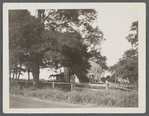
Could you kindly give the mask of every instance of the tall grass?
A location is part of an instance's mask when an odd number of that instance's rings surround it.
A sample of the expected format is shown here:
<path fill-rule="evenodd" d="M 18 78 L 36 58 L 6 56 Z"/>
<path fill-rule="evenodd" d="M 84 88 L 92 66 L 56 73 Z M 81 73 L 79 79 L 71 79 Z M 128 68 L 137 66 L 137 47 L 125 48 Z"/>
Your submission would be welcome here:
<path fill-rule="evenodd" d="M 36 98 L 49 100 L 56 101 L 72 103 L 81 104 L 94 104 L 98 106 L 105 107 L 138 107 L 138 93 L 134 92 L 129 92 L 117 90 L 113 90 L 97 91 L 98 92 L 86 90 L 82 91 L 75 91 L 65 92 L 59 89 L 53 89 L 49 88 L 37 89 L 32 87 L 28 88 L 22 88 L 18 85 L 16 84 L 12 84 L 14 85 L 10 85 L 10 93 L 13 94 L 22 95 L 28 97 L 36 97 Z"/>

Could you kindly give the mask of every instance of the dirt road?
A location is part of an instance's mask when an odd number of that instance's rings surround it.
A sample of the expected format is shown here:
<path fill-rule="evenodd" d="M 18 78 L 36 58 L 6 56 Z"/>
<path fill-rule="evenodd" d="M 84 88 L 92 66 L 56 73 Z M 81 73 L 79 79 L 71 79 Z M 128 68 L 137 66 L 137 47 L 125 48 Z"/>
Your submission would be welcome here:
<path fill-rule="evenodd" d="M 89 107 L 90 108 L 94 106 L 90 105 L 85 105 L 71 104 L 59 102 L 50 101 L 44 100 L 40 100 L 36 98 L 22 97 L 23 96 L 10 95 L 10 100 L 9 107 L 12 108 L 85 108 Z"/>

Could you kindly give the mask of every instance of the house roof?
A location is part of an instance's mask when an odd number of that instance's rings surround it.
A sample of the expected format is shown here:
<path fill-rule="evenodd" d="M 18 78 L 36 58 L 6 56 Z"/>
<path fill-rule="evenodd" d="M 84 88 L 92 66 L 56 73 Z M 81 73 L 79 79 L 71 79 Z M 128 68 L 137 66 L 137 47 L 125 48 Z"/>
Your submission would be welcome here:
<path fill-rule="evenodd" d="M 50 75 L 50 77 L 53 76 L 57 76 L 55 77 L 59 76 L 63 76 L 65 74 L 62 73 L 60 74 L 54 74 Z"/>
<path fill-rule="evenodd" d="M 101 66 L 93 61 L 89 61 L 92 68 L 93 67 L 99 68 Z"/>

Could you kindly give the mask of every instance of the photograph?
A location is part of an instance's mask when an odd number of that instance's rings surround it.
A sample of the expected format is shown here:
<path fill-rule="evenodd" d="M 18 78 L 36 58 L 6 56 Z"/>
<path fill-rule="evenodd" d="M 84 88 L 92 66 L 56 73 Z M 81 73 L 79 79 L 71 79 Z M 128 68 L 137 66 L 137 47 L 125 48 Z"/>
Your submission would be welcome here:
<path fill-rule="evenodd" d="M 3 83 L 3 112 L 6 113 L 145 113 L 146 111 L 146 30 L 145 28 L 146 24 L 145 3 L 101 3 L 96 3 L 4 3 L 3 6 Z"/>

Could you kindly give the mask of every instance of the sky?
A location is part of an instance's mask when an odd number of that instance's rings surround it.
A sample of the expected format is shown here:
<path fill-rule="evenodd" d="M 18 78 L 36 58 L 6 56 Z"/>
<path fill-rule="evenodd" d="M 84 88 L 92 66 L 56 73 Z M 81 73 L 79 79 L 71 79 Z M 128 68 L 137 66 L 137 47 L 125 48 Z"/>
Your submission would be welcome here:
<path fill-rule="evenodd" d="M 106 56 L 107 58 L 107 65 L 109 66 L 113 65 L 118 62 L 119 58 L 121 58 L 125 51 L 131 48 L 131 44 L 126 40 L 126 36 L 130 33 L 130 28 L 133 22 L 138 20 L 138 14 L 137 10 L 133 9 L 118 9 L 114 8 L 116 9 L 101 9 L 97 10 L 98 14 L 97 24 L 98 24 L 100 30 L 104 33 L 104 37 L 106 40 L 102 42 L 101 47 L 101 51 L 102 55 Z"/>
<path fill-rule="evenodd" d="M 130 29 L 132 22 L 137 21 L 138 19 L 138 13 L 136 9 L 132 9 L 120 8 L 113 7 L 115 8 L 108 8 L 96 9 L 97 13 L 98 11 L 97 24 L 99 28 L 103 33 L 106 40 L 101 43 L 101 54 L 107 57 L 107 65 L 110 66 L 111 66 L 118 62 L 119 58 L 121 58 L 125 51 L 131 48 L 131 44 L 126 40 L 126 36 L 130 33 Z M 29 9 L 29 10 L 33 16 L 35 14 L 35 10 L 33 10 Z"/>

